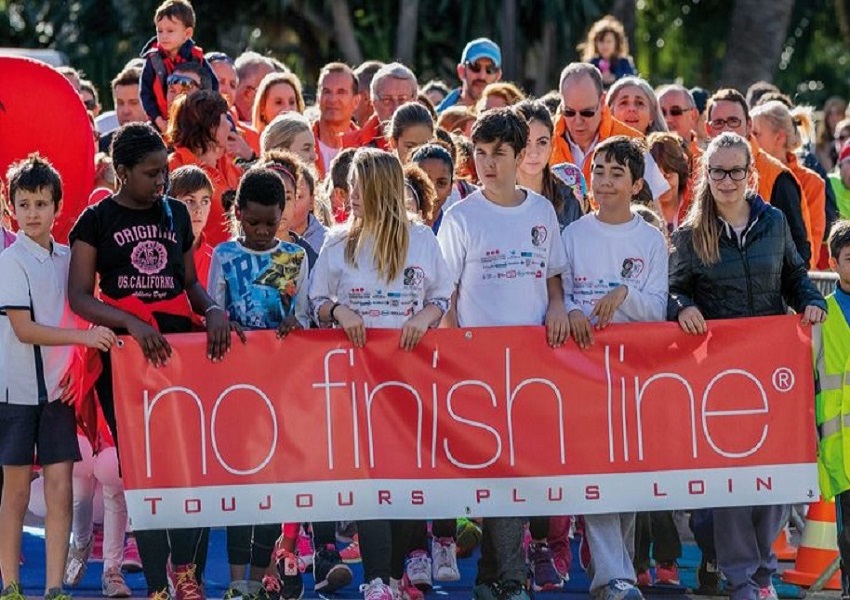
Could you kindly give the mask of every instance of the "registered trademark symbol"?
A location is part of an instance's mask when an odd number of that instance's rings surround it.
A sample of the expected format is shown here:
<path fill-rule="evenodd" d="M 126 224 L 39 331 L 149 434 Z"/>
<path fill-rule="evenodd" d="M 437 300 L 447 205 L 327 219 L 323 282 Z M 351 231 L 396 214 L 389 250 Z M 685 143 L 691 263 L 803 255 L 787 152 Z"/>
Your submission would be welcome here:
<path fill-rule="evenodd" d="M 775 370 L 772 377 L 772 382 L 775 389 L 780 392 L 788 392 L 795 386 L 795 377 L 793 372 L 788 368 L 782 367 Z"/>

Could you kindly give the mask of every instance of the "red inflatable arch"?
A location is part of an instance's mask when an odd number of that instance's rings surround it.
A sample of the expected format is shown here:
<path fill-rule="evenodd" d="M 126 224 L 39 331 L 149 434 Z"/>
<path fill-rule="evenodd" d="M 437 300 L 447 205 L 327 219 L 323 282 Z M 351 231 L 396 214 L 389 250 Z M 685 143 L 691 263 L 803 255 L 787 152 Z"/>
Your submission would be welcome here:
<path fill-rule="evenodd" d="M 53 233 L 58 242 L 67 243 L 68 234 L 80 213 L 87 204 L 88 197 L 94 186 L 95 169 L 94 162 L 95 146 L 86 110 L 79 96 L 65 77 L 46 64 L 25 58 L 0 56 L 0 172 L 3 182 L 9 165 L 36 151 L 47 157 L 60 173 L 63 181 L 63 208 L 54 225 Z"/>

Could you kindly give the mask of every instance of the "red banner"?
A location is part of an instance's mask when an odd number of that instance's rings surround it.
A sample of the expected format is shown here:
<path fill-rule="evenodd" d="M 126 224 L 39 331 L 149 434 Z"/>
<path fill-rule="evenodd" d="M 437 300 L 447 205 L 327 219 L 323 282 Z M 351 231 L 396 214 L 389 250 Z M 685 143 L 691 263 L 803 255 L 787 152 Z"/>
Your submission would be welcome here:
<path fill-rule="evenodd" d="M 399 350 L 399 331 L 369 330 L 367 347 L 355 350 L 340 331 L 304 331 L 277 341 L 273 332 L 254 332 L 219 364 L 208 362 L 204 334 L 170 336 L 175 351 L 168 367 L 156 369 L 146 364 L 137 343 L 130 340 L 112 354 L 123 476 L 134 528 L 367 518 L 436 518 L 460 516 L 575 514 L 801 502 L 817 495 L 810 329 L 801 327 L 797 316 L 712 322 L 707 336 L 688 336 L 672 323 L 613 325 L 597 335 L 595 346 L 584 352 L 571 342 L 556 351 L 547 346 L 542 327 L 432 330 L 412 353 Z"/>

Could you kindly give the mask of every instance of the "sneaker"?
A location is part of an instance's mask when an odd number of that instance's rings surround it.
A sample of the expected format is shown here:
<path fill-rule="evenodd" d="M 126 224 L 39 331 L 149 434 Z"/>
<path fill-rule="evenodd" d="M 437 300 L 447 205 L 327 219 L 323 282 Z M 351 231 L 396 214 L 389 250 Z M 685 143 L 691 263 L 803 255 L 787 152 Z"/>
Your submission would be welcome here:
<path fill-rule="evenodd" d="M 197 580 L 196 573 L 196 565 L 192 564 L 178 565 L 173 567 L 174 587 L 174 600 L 206 600 Z"/>
<path fill-rule="evenodd" d="M 669 563 L 660 563 L 656 565 L 655 573 L 656 577 L 656 583 L 660 585 L 669 585 L 676 586 L 680 585 L 680 580 L 678 568 L 676 561 Z"/>
<path fill-rule="evenodd" d="M 104 571 L 101 579 L 102 585 L 102 592 L 105 597 L 112 598 L 125 598 L 130 597 L 132 593 L 125 580 L 120 568 L 116 567 L 110 567 Z"/>
<path fill-rule="evenodd" d="M 776 590 L 772 584 L 764 587 L 759 587 L 759 600 L 778 600 L 778 595 Z"/>
<path fill-rule="evenodd" d="M 280 600 L 298 600 L 303 597 L 304 589 L 301 571 L 299 567 L 298 560 L 295 554 L 283 549 L 277 549 L 275 557 L 275 562 L 281 589 L 279 593 Z"/>
<path fill-rule="evenodd" d="M 57 587 L 49 589 L 44 595 L 44 600 L 71 600 L 71 596 L 62 589 Z"/>
<path fill-rule="evenodd" d="M 649 587 L 653 585 L 653 581 L 652 576 L 649 570 L 644 569 L 637 572 L 636 579 L 636 585 L 640 588 Z"/>
<path fill-rule="evenodd" d="M 69 549 L 63 581 L 65 585 L 75 587 L 80 583 L 86 572 L 89 559 L 91 555 L 93 547 L 93 538 L 90 538 L 86 546 L 80 549 L 73 541 L 69 546 Z"/>
<path fill-rule="evenodd" d="M 341 558 L 344 563 L 356 563 L 361 562 L 361 557 L 359 545 L 359 536 L 355 533 L 352 540 L 348 546 L 339 552 Z"/>
<path fill-rule="evenodd" d="M 627 580 L 615 579 L 610 581 L 607 585 L 601 588 L 595 595 L 598 600 L 643 600 L 643 596 L 639 589 Z"/>
<path fill-rule="evenodd" d="M 360 587 L 360 591 L 363 595 L 364 600 L 395 600 L 392 589 L 380 579 L 376 578 L 367 584 L 362 584 Z"/>
<path fill-rule="evenodd" d="M 466 518 L 457 519 L 456 541 L 458 557 L 463 558 L 470 556 L 480 543 L 482 535 L 481 527 L 474 521 Z"/>
<path fill-rule="evenodd" d="M 306 568 L 312 566 L 313 560 L 314 549 L 311 535 L 302 527 L 300 530 L 296 545 L 298 555 L 300 560 Z"/>
<path fill-rule="evenodd" d="M 390 587 L 394 594 L 397 600 L 424 600 L 424 594 L 419 588 L 412 584 L 406 573 L 400 581 L 391 579 L 390 583 Z"/>
<path fill-rule="evenodd" d="M 697 575 L 697 581 L 699 586 L 696 592 L 701 595 L 721 595 L 721 591 L 719 570 L 716 561 L 707 561 L 702 558 Z"/>
<path fill-rule="evenodd" d="M 0 597 L 4 600 L 26 600 L 26 598 L 21 591 L 18 583 L 13 582 L 1 591 L 0 592 Z"/>
<path fill-rule="evenodd" d="M 93 545 L 92 552 L 89 560 L 98 562 L 103 561 L 103 524 L 94 524 L 92 533 Z"/>
<path fill-rule="evenodd" d="M 530 600 L 529 595 L 524 585 L 520 582 L 512 580 L 509 580 L 497 583 L 492 586 L 497 594 L 497 600 Z"/>
<path fill-rule="evenodd" d="M 154 592 L 148 595 L 148 600 L 172 600 L 172 596 L 167 589 L 164 589 L 159 591 Z"/>
<path fill-rule="evenodd" d="M 244 600 L 281 600 L 282 583 L 280 579 L 273 575 L 264 575 L 261 586 L 259 590 L 256 594 L 237 592 Z"/>
<path fill-rule="evenodd" d="M 352 571 L 342 560 L 339 553 L 334 546 L 330 545 L 316 551 L 313 557 L 312 563 L 314 579 L 314 588 L 316 591 L 331 592 L 346 586 L 353 580 Z"/>
<path fill-rule="evenodd" d="M 432 570 L 433 580 L 438 581 L 459 581 L 460 575 L 457 560 L 457 550 L 455 542 L 452 538 L 434 538 L 432 545 Z"/>
<path fill-rule="evenodd" d="M 556 570 L 553 562 L 551 550 L 545 542 L 539 543 L 532 542 L 529 545 L 528 553 L 532 571 L 532 589 L 537 592 L 561 589 L 564 584 L 562 579 Z"/>
<path fill-rule="evenodd" d="M 142 571 L 142 564 L 136 540 L 134 536 L 129 536 L 126 540 L 124 545 L 122 566 L 122 570 L 129 573 L 136 573 Z"/>
<path fill-rule="evenodd" d="M 405 565 L 405 577 L 411 584 L 424 591 L 429 590 L 432 586 L 432 564 L 430 558 L 425 550 L 416 550 L 409 555 Z"/>

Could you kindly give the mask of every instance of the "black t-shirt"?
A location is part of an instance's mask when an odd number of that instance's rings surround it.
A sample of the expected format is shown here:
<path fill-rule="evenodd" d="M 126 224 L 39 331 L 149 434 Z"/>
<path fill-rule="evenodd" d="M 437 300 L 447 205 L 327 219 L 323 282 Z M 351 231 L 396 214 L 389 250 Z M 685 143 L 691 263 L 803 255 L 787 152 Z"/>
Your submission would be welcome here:
<path fill-rule="evenodd" d="M 148 209 L 132 209 L 121 206 L 111 197 L 89 207 L 80 215 L 70 234 L 70 245 L 79 240 L 97 248 L 96 270 L 99 277 L 99 287 L 103 294 L 116 300 L 132 295 L 146 303 L 172 299 L 185 292 L 184 254 L 192 247 L 193 239 L 190 216 L 184 204 L 172 199 L 167 200 L 167 208 L 161 201 Z M 187 330 L 188 319 L 155 315 L 163 334 Z"/>

